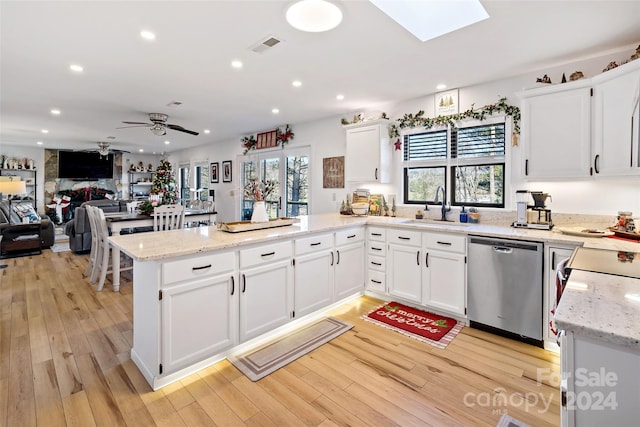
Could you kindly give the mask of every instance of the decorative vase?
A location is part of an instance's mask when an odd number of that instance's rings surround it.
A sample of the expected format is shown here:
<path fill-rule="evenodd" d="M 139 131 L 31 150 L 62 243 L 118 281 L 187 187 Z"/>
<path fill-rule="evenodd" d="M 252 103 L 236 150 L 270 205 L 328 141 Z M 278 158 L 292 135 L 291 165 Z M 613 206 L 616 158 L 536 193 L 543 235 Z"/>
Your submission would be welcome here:
<path fill-rule="evenodd" d="M 251 218 L 251 223 L 255 223 L 268 222 L 269 218 L 266 210 L 265 201 L 254 201 L 253 208 L 253 212 Z"/>

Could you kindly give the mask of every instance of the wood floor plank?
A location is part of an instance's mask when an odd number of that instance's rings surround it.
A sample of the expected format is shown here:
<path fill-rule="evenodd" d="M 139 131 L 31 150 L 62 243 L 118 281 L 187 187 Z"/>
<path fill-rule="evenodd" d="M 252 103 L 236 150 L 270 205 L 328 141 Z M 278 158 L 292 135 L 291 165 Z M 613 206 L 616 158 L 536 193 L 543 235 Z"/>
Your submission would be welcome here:
<path fill-rule="evenodd" d="M 56 377 L 55 367 L 52 359 L 33 364 L 33 374 L 34 388 L 39 391 L 35 395 L 36 412 L 37 424 L 53 427 L 65 427 L 66 423 L 63 406 Z"/>
<path fill-rule="evenodd" d="M 301 396 L 300 396 L 293 390 L 287 387 L 287 382 L 281 382 L 279 378 L 273 375 L 268 375 L 256 383 L 267 393 L 272 397 L 276 399 L 294 415 L 301 420 L 304 425 L 316 425 L 320 423 L 326 418 L 322 413 L 317 410 Z"/>
<path fill-rule="evenodd" d="M 268 394 L 260 387 L 255 384 L 245 376 L 242 376 L 233 381 L 233 383 L 245 397 L 251 401 L 255 405 L 269 418 L 277 425 L 298 425 L 302 424 L 301 420 L 289 411 L 289 409 L 273 397 Z"/>
<path fill-rule="evenodd" d="M 8 378 L 0 378 L 0 427 L 7 427 L 8 402 L 9 386 L 9 382 Z"/>
<path fill-rule="evenodd" d="M 216 364 L 200 372 L 199 375 L 211 388 L 234 412 L 241 420 L 246 421 L 258 413 L 259 409 L 252 403 L 243 397 L 244 396 L 218 369 Z"/>
<path fill-rule="evenodd" d="M 9 385 L 8 389 L 10 392 L 7 401 L 7 425 L 36 426 L 37 422 L 35 402 L 35 396 L 33 380 L 33 370 L 30 357 L 28 335 L 11 336 L 10 367 Z M 24 301 L 11 304 L 14 306 L 24 306 Z M 14 307 L 13 314 L 23 311 L 20 308 Z M 12 315 L 12 324 L 15 317 L 16 316 Z"/>
<path fill-rule="evenodd" d="M 63 404 L 66 423 L 67 427 L 95 427 L 96 425 L 89 401 L 86 393 L 84 390 L 63 398 Z"/>
<path fill-rule="evenodd" d="M 183 382 L 186 388 L 195 400 L 213 422 L 218 425 L 231 426 L 244 426 L 244 423 L 236 414 L 214 391 L 204 380 L 195 376 L 191 376 L 188 381 Z"/>
<path fill-rule="evenodd" d="M 215 422 L 211 419 L 201 406 L 196 402 L 194 402 L 182 408 L 178 411 L 179 415 L 187 426 L 192 426 L 205 427 L 209 426 L 214 427 L 216 426 Z"/>

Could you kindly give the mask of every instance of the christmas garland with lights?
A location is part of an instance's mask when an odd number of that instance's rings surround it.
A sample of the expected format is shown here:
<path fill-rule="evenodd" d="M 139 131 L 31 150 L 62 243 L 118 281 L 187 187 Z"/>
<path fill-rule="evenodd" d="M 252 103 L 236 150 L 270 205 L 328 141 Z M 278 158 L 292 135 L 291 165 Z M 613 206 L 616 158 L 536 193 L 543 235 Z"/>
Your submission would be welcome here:
<path fill-rule="evenodd" d="M 276 138 L 277 144 L 276 146 L 280 145 L 283 147 L 292 139 L 294 138 L 295 134 L 293 133 L 289 124 L 288 123 L 285 127 L 284 131 L 279 128 L 276 129 Z M 244 150 L 243 154 L 247 154 L 251 150 L 256 149 L 257 141 L 254 135 L 250 135 L 245 137 L 241 140 Z"/>

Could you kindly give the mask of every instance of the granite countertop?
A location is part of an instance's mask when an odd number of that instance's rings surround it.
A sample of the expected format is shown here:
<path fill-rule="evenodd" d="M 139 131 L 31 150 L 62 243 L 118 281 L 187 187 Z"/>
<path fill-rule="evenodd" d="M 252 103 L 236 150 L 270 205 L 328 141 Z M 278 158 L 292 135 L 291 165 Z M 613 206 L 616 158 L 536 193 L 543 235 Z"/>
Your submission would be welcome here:
<path fill-rule="evenodd" d="M 558 329 L 569 331 L 579 335 L 629 348 L 636 352 L 640 352 L 640 280 L 626 277 L 577 270 L 573 270 L 567 283 L 554 317 L 555 323 Z"/>
<path fill-rule="evenodd" d="M 135 260 L 142 261 L 165 259 L 271 241 L 286 238 L 292 238 L 308 234 L 368 224 L 373 225 L 401 227 L 423 231 L 431 231 L 536 241 L 554 244 L 565 244 L 616 250 L 635 251 L 640 249 L 640 243 L 604 238 L 571 236 L 556 231 L 516 228 L 508 226 L 479 224 L 442 223 L 435 221 L 415 221 L 410 218 L 400 217 L 347 216 L 330 213 L 300 217 L 300 223 L 288 226 L 236 233 L 229 233 L 217 230 L 215 226 L 191 228 L 187 229 L 113 236 L 109 238 L 110 242 Z"/>

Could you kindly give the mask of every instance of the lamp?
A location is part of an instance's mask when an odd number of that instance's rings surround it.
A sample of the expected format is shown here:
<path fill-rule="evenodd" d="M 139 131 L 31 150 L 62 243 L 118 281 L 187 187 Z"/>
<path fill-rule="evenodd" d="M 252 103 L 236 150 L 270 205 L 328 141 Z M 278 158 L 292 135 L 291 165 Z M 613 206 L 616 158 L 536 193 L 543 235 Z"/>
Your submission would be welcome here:
<path fill-rule="evenodd" d="M 161 136 L 166 135 L 166 129 L 164 125 L 160 123 L 154 123 L 154 124 L 150 129 L 152 133 L 158 136 Z"/>
<path fill-rule="evenodd" d="M 286 12 L 286 18 L 288 23 L 296 29 L 307 32 L 321 32 L 328 31 L 338 26 L 342 20 L 342 10 L 336 5 L 326 0 L 300 0 L 289 7 Z"/>

